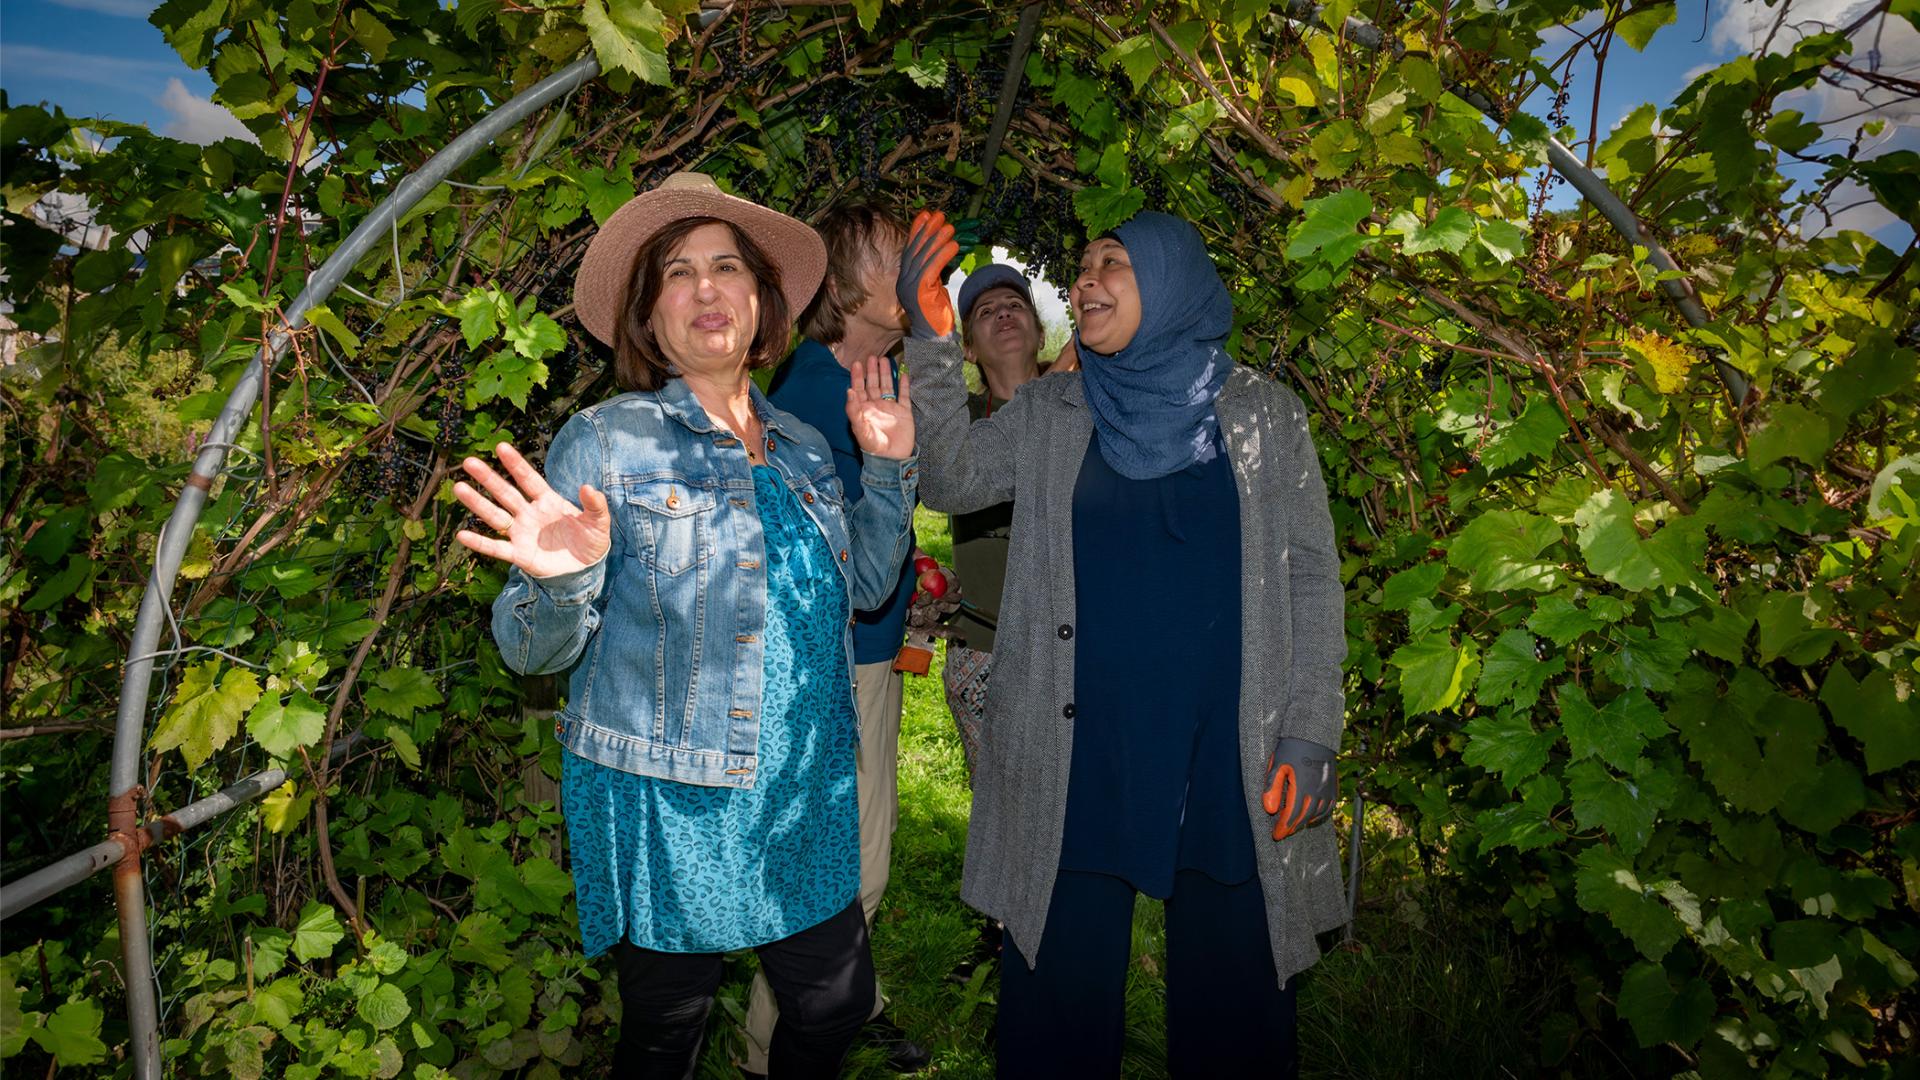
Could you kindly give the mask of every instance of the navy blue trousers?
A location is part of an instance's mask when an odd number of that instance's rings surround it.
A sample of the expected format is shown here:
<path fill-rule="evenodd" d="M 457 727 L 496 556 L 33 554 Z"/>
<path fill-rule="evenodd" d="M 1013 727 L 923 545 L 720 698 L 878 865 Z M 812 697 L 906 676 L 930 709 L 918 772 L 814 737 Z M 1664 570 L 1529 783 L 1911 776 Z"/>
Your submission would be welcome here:
<path fill-rule="evenodd" d="M 1228 887 L 1197 871 L 1180 871 L 1166 906 L 1166 1002 L 1168 1075 L 1177 1079 L 1243 1076 L 1293 1078 L 1298 1072 L 1294 980 L 1280 988 L 1272 960 L 1261 886 L 1257 878 Z M 1118 1077 L 1123 1049 L 1125 989 L 1130 962 L 1135 889 L 1126 880 L 1112 875 L 1061 870 L 1057 878 L 1036 967 L 1031 969 L 1010 932 L 1003 960 L 997 1022 L 998 1075 L 1005 1080 Z"/>

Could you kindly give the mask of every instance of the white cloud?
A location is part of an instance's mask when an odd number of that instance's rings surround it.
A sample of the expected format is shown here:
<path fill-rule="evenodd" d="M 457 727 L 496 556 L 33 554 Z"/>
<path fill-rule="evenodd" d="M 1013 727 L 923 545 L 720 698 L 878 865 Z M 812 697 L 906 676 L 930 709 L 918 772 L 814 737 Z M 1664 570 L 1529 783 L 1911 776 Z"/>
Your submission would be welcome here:
<path fill-rule="evenodd" d="M 165 92 L 156 101 L 171 117 L 160 133 L 183 141 L 203 145 L 230 137 L 257 144 L 257 138 L 223 106 L 193 94 L 179 78 L 169 78 Z"/>
<path fill-rule="evenodd" d="M 155 8 L 156 4 L 141 0 L 49 0 L 55 6 L 113 16 L 145 20 Z"/>
<path fill-rule="evenodd" d="M 1759 0 L 1740 0 L 1724 8 L 1712 28 L 1714 44 L 1750 54 L 1764 47 L 1771 53 L 1789 52 L 1803 37 L 1846 28 L 1875 8 L 1879 0 L 1781 0 L 1772 8 Z M 1828 69 L 1835 82 L 1820 81 L 1807 89 L 1782 95 L 1776 108 L 1797 108 L 1814 121 L 1844 126 L 1848 134 L 1861 122 L 1878 118 L 1898 127 L 1920 123 L 1920 100 L 1895 90 L 1874 87 L 1858 77 Z M 1920 68 L 1920 31 L 1905 19 L 1881 12 L 1853 35 L 1853 54 L 1845 61 L 1853 68 L 1904 77 Z"/>

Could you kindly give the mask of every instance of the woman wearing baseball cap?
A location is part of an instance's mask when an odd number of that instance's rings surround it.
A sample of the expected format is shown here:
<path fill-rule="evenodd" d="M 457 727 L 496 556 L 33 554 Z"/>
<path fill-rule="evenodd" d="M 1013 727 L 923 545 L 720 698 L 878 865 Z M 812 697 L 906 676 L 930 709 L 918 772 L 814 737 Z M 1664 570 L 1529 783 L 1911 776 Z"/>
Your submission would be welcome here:
<path fill-rule="evenodd" d="M 692 1076 L 727 950 L 755 947 L 782 1009 L 769 1060 L 773 1077 L 832 1077 L 872 1006 L 872 962 L 860 903 L 850 611 L 886 600 L 906 555 L 915 489 L 914 428 L 904 374 L 896 394 L 889 366 L 877 357 L 863 365 L 847 395 L 847 414 L 866 457 L 863 498 L 848 506 L 822 435 L 771 405 L 748 375 L 784 356 L 794 323 L 824 275 L 825 245 L 805 223 L 720 191 L 708 176 L 680 172 L 618 209 L 594 238 L 575 278 L 576 309 L 581 326 L 612 347 L 620 395 L 574 414 L 553 438 L 540 471 L 507 443 L 497 448 L 506 477 L 473 457 L 455 494 L 497 537 L 461 531 L 462 544 L 513 567 L 493 609 L 493 631 L 506 665 L 523 674 L 570 671 L 568 700 L 555 719 L 564 754 L 562 795 L 585 954 L 615 950 L 624 1013 L 614 1069 L 621 1076 Z"/>

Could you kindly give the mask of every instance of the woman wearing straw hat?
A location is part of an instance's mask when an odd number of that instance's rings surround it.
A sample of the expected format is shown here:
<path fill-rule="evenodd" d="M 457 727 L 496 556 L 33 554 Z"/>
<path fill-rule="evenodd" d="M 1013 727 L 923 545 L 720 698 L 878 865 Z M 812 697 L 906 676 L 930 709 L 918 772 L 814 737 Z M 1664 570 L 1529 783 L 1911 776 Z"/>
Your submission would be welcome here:
<path fill-rule="evenodd" d="M 580 324 L 612 348 L 620 395 L 573 415 L 552 440 L 541 473 L 507 443 L 497 449 L 506 477 L 473 457 L 455 494 L 498 538 L 461 531 L 464 545 L 513 566 L 493 609 L 493 632 L 507 666 L 525 674 L 571 670 L 568 701 L 555 719 L 564 754 L 562 795 L 585 954 L 615 949 L 624 1016 L 614 1064 L 622 1076 L 691 1077 L 727 950 L 755 947 L 782 1009 L 770 1057 L 773 1077 L 832 1077 L 872 1004 L 873 968 L 860 904 L 850 612 L 887 598 L 907 552 L 915 483 L 913 423 L 904 375 L 896 395 L 889 365 L 872 358 L 847 393 L 847 413 L 866 456 L 863 499 L 848 506 L 822 435 L 770 405 L 748 376 L 785 355 L 795 313 L 809 301 L 824 274 L 825 246 L 805 223 L 721 192 L 706 175 L 679 173 L 618 209 L 594 238 L 575 278 Z"/>

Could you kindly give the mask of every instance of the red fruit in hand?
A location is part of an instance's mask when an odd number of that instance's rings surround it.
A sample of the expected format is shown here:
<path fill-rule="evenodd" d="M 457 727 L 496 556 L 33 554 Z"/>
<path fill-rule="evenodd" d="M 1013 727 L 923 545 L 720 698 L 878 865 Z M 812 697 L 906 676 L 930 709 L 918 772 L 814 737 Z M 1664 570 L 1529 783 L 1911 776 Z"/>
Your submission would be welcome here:
<path fill-rule="evenodd" d="M 939 565 L 936 559 L 923 553 L 917 556 L 913 561 L 913 567 L 916 574 L 921 574 L 938 569 Z"/>
<path fill-rule="evenodd" d="M 918 580 L 919 588 L 932 598 L 938 599 L 944 596 L 948 590 L 948 586 L 945 576 L 936 568 L 921 574 Z"/>

